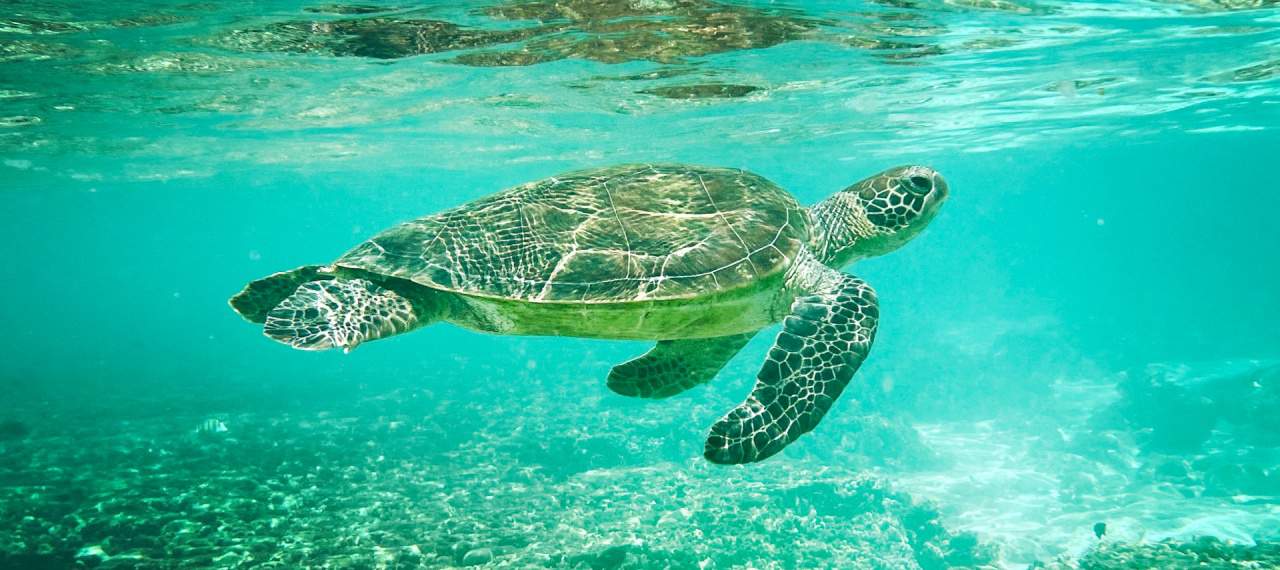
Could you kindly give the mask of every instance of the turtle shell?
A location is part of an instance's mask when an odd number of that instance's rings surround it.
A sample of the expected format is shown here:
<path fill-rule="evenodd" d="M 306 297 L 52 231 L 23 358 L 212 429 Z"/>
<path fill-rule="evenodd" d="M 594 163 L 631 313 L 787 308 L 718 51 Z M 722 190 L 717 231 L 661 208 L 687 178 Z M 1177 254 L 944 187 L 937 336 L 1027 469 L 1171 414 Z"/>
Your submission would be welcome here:
<path fill-rule="evenodd" d="M 535 302 L 609 303 L 690 298 L 747 286 L 785 270 L 809 238 L 809 215 L 788 193 L 763 177 L 741 170 L 680 165 L 623 165 L 608 168 L 577 171 L 511 188 L 461 206 L 395 226 L 369 239 L 340 258 L 336 264 L 413 281 L 424 286 L 470 295 Z"/>

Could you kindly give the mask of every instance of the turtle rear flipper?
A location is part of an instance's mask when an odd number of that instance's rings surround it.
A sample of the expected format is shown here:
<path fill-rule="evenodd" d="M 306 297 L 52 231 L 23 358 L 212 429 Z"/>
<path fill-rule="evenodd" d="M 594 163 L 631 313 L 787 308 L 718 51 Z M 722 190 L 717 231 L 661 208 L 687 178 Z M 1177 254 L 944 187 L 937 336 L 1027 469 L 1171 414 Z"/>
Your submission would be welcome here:
<path fill-rule="evenodd" d="M 714 463 L 731 464 L 760 461 L 777 453 L 800 436 L 814 428 L 839 396 L 870 350 L 878 320 L 878 307 L 874 291 L 861 279 L 824 267 L 814 269 L 819 278 L 812 295 L 797 298 L 757 377 L 757 382 L 750 396 L 713 426 L 706 442 L 704 456 Z"/>
<path fill-rule="evenodd" d="M 613 367 L 608 377 L 608 387 L 614 392 L 621 395 L 645 398 L 666 398 L 683 392 L 693 387 L 710 381 L 724 366 L 756 333 L 754 332 L 720 337 L 677 340 L 662 340 L 646 354 Z"/>
<path fill-rule="evenodd" d="M 235 311 L 248 321 L 260 324 L 264 323 L 269 312 L 297 290 L 302 284 L 323 278 L 319 265 L 307 265 L 288 271 L 280 272 L 251 282 L 241 291 L 230 299 L 229 303 Z"/>
<path fill-rule="evenodd" d="M 413 302 L 401 295 L 364 279 L 332 279 L 305 283 L 266 314 L 263 333 L 275 340 L 303 350 L 321 350 L 338 347 L 348 351 L 363 342 L 412 330 L 422 323 Z"/>

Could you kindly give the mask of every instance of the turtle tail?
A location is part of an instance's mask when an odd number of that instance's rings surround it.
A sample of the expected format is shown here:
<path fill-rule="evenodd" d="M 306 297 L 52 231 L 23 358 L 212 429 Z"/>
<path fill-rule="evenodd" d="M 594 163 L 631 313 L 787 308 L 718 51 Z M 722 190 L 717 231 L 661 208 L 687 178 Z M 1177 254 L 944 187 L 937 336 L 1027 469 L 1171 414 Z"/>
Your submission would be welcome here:
<path fill-rule="evenodd" d="M 260 324 L 265 323 L 268 313 L 296 291 L 302 285 L 308 282 L 332 277 L 319 272 L 321 265 L 307 265 L 289 271 L 281 272 L 253 281 L 229 300 L 231 307 L 242 317 L 251 322 Z"/>

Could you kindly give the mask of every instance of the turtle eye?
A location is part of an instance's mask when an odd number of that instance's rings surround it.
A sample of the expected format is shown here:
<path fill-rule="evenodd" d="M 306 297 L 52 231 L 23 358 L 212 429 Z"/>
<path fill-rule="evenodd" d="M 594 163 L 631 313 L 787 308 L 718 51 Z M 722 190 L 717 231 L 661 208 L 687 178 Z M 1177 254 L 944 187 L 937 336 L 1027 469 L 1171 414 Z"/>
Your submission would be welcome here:
<path fill-rule="evenodd" d="M 933 184 L 931 179 L 927 177 L 919 175 L 907 177 L 902 180 L 902 186 L 908 191 L 917 195 L 925 195 L 933 190 Z"/>

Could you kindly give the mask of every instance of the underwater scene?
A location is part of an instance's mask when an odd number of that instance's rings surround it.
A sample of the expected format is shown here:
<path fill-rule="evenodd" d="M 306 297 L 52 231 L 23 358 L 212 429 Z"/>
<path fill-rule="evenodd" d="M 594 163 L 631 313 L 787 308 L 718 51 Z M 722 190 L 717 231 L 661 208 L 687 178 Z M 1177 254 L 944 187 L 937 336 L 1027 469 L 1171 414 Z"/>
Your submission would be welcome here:
<path fill-rule="evenodd" d="M 1272 0 L 816 0 L 138 1 L 0 0 L 0 246 L 3 250 L 0 369 L 0 568 L 1087 569 L 1280 569 L 1280 3 Z"/>

